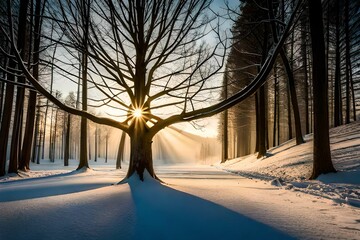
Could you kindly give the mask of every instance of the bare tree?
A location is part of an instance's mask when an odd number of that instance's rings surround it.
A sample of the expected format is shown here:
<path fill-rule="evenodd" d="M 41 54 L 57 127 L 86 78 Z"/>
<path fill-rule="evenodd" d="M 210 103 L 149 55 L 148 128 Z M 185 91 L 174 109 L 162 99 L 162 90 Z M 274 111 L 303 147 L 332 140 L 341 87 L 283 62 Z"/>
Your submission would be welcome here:
<path fill-rule="evenodd" d="M 322 11 L 321 0 L 313 0 L 309 2 L 309 9 L 310 27 L 312 48 L 313 68 L 317 70 L 312 72 L 313 76 L 314 112 L 314 128 L 313 171 L 311 177 L 313 179 L 317 178 L 320 174 L 332 172 L 336 171 L 332 164 L 329 139 L 329 129 L 328 106 L 328 86 L 325 62 L 325 47 L 323 30 Z"/>
<path fill-rule="evenodd" d="M 104 96 L 104 102 L 108 101 L 109 107 L 118 104 L 118 111 L 122 111 L 123 120 L 101 117 L 82 111 L 67 106 L 53 96 L 40 84 L 33 77 L 24 65 L 18 51 L 14 51 L 24 73 L 37 90 L 65 111 L 85 117 L 99 124 L 104 124 L 119 128 L 129 135 L 131 144 L 130 163 L 127 178 L 136 172 L 143 180 L 145 168 L 152 177 L 156 177 L 153 167 L 151 143 L 155 134 L 165 127 L 178 122 L 194 120 L 214 115 L 242 101 L 256 92 L 258 88 L 264 84 L 279 51 L 289 31 L 296 14 L 291 15 L 277 44 L 272 47 L 258 74 L 250 84 L 225 100 L 213 103 L 210 100 L 216 90 L 221 90 L 221 81 L 216 85 L 217 81 L 212 81 L 223 66 L 226 46 L 215 26 L 210 24 L 213 19 L 205 16 L 206 9 L 210 7 L 210 1 L 197 0 L 177 1 L 140 1 L 98 2 L 94 3 L 91 9 L 91 14 L 88 55 L 90 64 L 89 69 L 98 78 L 89 78 L 89 82 Z M 218 39 L 211 47 L 202 41 L 209 34 Z M 64 45 L 83 51 L 82 47 L 63 41 Z M 66 22 L 58 20 L 59 25 L 66 32 Z M 293 11 L 297 13 L 298 4 Z M 10 35 L 14 46 L 12 31 Z"/>

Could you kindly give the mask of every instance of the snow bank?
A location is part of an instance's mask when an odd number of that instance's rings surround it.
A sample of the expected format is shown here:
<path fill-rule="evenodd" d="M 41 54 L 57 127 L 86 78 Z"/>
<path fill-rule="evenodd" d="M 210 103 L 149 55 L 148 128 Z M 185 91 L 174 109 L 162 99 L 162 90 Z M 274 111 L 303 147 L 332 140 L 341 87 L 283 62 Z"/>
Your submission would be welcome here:
<path fill-rule="evenodd" d="M 360 197 L 360 122 L 353 122 L 353 123 L 339 127 L 330 130 L 330 138 L 333 163 L 339 173 L 322 175 L 317 180 L 311 181 L 307 180 L 311 174 L 312 164 L 312 134 L 305 136 L 306 143 L 297 146 L 294 139 L 280 145 L 269 150 L 267 156 L 258 160 L 255 154 L 227 161 L 226 163 L 215 165 L 219 168 L 246 177 L 270 181 L 272 185 L 292 190 L 305 192 L 331 199 L 339 203 L 347 203 L 351 205 L 359 207 Z"/>

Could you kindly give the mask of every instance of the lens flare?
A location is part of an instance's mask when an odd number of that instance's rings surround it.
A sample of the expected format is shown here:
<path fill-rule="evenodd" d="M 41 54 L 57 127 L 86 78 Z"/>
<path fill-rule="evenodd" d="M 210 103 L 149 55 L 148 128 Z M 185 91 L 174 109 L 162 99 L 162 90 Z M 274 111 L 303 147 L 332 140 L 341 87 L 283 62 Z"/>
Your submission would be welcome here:
<path fill-rule="evenodd" d="M 133 113 L 132 114 L 135 118 L 139 118 L 143 116 L 143 111 L 140 109 L 134 109 Z"/>

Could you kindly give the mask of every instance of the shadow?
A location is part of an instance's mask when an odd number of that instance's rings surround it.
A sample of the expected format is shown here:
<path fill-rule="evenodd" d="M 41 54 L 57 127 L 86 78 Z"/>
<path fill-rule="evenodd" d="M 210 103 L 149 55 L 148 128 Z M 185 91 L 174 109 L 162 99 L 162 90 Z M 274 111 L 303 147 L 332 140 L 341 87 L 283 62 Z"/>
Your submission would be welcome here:
<path fill-rule="evenodd" d="M 141 182 L 136 176 L 129 179 L 128 183 L 120 185 L 101 187 L 108 184 L 90 184 L 84 184 L 83 180 L 78 181 L 74 178 L 61 182 L 61 180 L 53 177 L 48 182 L 44 177 L 42 182 L 32 181 L 12 185 L 6 189 L 0 189 L 0 198 L 4 203 L 0 204 L 1 217 L 0 222 L 0 239 L 17 240 L 56 239 L 88 240 L 107 239 L 135 240 L 150 239 L 168 240 L 185 239 L 189 240 L 208 239 L 292 239 L 292 237 L 276 229 L 209 201 L 165 186 L 145 175 L 145 182 Z M 50 198 L 46 197 L 72 193 L 65 196 Z M 10 201 L 29 199 L 29 201 L 15 202 Z"/>
<path fill-rule="evenodd" d="M 348 171 L 339 171 L 335 173 L 330 173 L 321 175 L 316 179 L 323 183 L 328 184 L 335 184 L 333 183 L 342 184 L 352 184 L 355 186 L 353 187 L 359 188 L 360 184 L 360 169 L 354 169 L 356 170 Z"/>
<path fill-rule="evenodd" d="M 129 178 L 129 184 L 135 208 L 136 216 L 136 222 L 134 227 L 135 233 L 135 239 L 237 239 L 292 239 L 292 237 L 283 233 L 276 229 L 247 217 L 222 206 L 201 198 L 170 188 L 148 178 L 143 182 Z"/>
<path fill-rule="evenodd" d="M 134 234 L 133 225 L 136 220 L 133 213 L 134 208 L 132 199 L 127 186 L 109 186 L 91 191 L 81 192 L 77 191 L 65 197 L 41 198 L 24 202 L 17 202 L 0 204 L 0 210 L 1 214 L 0 223 L 0 239 L 13 240 L 37 240 L 41 239 L 64 240 L 100 240 L 98 239 L 115 240 L 120 239 L 122 240 L 133 239 Z"/>
<path fill-rule="evenodd" d="M 86 191 L 107 186 L 110 184 L 106 183 L 86 183 L 82 182 L 69 184 L 70 183 L 60 183 L 62 182 L 54 183 L 47 183 L 45 184 L 39 184 L 33 183 L 29 185 L 23 185 L 18 187 L 16 186 L 9 188 L 0 189 L 0 202 L 9 202 L 13 201 L 33 199 L 59 195 L 68 194 Z"/>
<path fill-rule="evenodd" d="M 76 178 L 67 178 L 72 176 L 79 175 L 85 171 L 74 171 L 72 172 L 35 178 L 22 179 L 0 183 L 0 202 L 7 202 L 39 198 L 81 192 L 103 187 L 111 185 L 106 181 L 102 182 L 98 179 L 94 179 L 94 181 L 82 181 L 80 176 L 76 176 Z"/>
<path fill-rule="evenodd" d="M 12 179 L 2 182 L 0 182 L 0 186 L 3 185 L 12 184 L 17 182 L 32 181 L 39 181 L 44 179 L 48 179 L 60 177 L 72 176 L 78 174 L 80 174 L 84 172 L 83 170 L 77 171 L 79 170 L 75 170 L 70 172 L 64 173 L 62 173 L 45 176 L 35 177 L 27 177 L 22 179 L 10 180 Z M 1 179 L 6 177 L 6 174 L 5 176 L 0 178 L 1 181 Z M 16 175 L 22 175 L 20 174 L 22 173 L 18 174 Z"/>

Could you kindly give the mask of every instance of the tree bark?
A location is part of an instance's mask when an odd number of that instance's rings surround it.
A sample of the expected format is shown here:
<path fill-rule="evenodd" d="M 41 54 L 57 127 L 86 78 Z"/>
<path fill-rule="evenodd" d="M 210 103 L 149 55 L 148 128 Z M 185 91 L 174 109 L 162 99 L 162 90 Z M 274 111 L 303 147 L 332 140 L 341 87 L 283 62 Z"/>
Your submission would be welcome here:
<path fill-rule="evenodd" d="M 346 107 L 345 122 L 346 124 L 350 123 L 350 110 L 351 112 L 350 100 L 351 96 L 350 95 L 350 64 L 351 66 L 350 54 L 349 25 L 349 0 L 344 0 L 344 13 L 345 43 L 345 66 L 346 86 Z"/>
<path fill-rule="evenodd" d="M 96 124 L 95 133 L 95 140 L 94 149 L 95 147 L 94 151 L 95 149 L 94 153 L 95 157 L 94 155 L 94 160 L 96 163 L 98 156 L 98 127 Z"/>
<path fill-rule="evenodd" d="M 149 133 L 145 123 L 144 124 L 141 120 L 134 124 L 134 127 L 130 134 L 131 149 L 130 156 L 130 161 L 128 170 L 126 178 L 129 178 L 132 174 L 136 172 L 142 182 L 144 179 L 144 172 L 146 169 L 152 178 L 157 178 L 155 174 L 153 166 L 152 149 L 152 142 L 153 134 Z"/>
<path fill-rule="evenodd" d="M 292 106 L 294 117 L 295 125 L 296 139 L 296 143 L 301 144 L 305 142 L 302 136 L 300 113 L 297 98 L 294 75 L 293 74 L 292 67 L 290 64 L 289 60 L 286 55 L 284 48 L 280 48 L 280 55 L 287 75 L 288 91 L 288 121 L 289 139 L 293 138 L 292 137 L 292 130 L 291 111 L 291 107 Z M 278 39 L 276 27 L 275 22 L 271 21 L 271 26 L 274 42 L 277 43 Z M 269 16 L 270 19 L 274 19 L 272 4 L 272 0 L 268 0 Z M 293 55 L 294 34 L 292 32 L 291 53 Z M 290 105 L 291 101 L 291 106 Z"/>
<path fill-rule="evenodd" d="M 276 132 L 276 130 L 277 124 L 277 117 L 278 111 L 277 113 L 278 105 L 278 84 L 277 67 L 275 62 L 273 70 L 274 72 L 274 108 L 273 113 L 274 111 L 273 126 L 273 146 L 276 146 L 276 133 L 279 129 L 278 128 Z M 279 144 L 278 142 L 277 144 Z"/>
<path fill-rule="evenodd" d="M 82 59 L 81 63 L 82 67 L 82 110 L 86 112 L 87 110 L 87 81 L 88 59 L 88 39 L 90 15 L 90 1 L 87 0 L 83 7 L 84 12 L 84 16 L 82 16 L 83 23 L 82 23 L 84 30 L 83 40 L 82 45 L 83 43 L 84 52 L 82 55 Z M 77 169 L 85 168 L 89 168 L 88 159 L 87 136 L 87 119 L 83 115 L 81 118 L 80 141 L 80 159 L 79 164 Z"/>
<path fill-rule="evenodd" d="M 38 103 L 36 114 L 35 127 L 33 140 L 32 153 L 31 161 L 34 163 L 35 163 L 35 160 L 40 153 L 40 151 L 39 147 L 40 141 L 38 141 L 39 137 L 40 125 L 40 107 Z"/>
<path fill-rule="evenodd" d="M 13 121 L 13 126 L 11 143 L 10 154 L 10 159 L 8 173 L 17 173 L 18 168 L 18 164 L 20 156 L 21 146 L 20 147 L 21 137 L 21 133 L 23 118 L 23 111 L 24 103 L 25 91 L 23 87 L 17 87 L 16 100 L 15 111 Z M 17 47 L 20 51 L 22 58 L 25 58 L 25 54 L 27 51 L 26 46 L 27 28 L 27 24 L 26 19 L 27 13 L 29 2 L 28 0 L 21 0 L 20 3 L 19 12 L 18 35 L 18 40 Z M 18 80 L 19 83 L 25 83 L 25 77 L 19 75 Z"/>
<path fill-rule="evenodd" d="M 108 141 L 109 137 L 107 133 L 106 137 L 106 141 L 105 154 L 105 163 L 107 163 L 108 159 Z"/>
<path fill-rule="evenodd" d="M 35 112 L 37 95 L 37 91 L 30 91 L 30 94 L 28 104 L 26 122 L 24 137 L 21 156 L 19 164 L 19 169 L 24 170 L 24 171 L 31 168 L 29 166 L 31 154 L 31 148 L 32 144 L 36 144 L 35 140 L 33 143 L 34 136 Z M 35 37 L 33 49 L 33 61 L 35 64 L 33 67 L 33 75 L 35 79 L 38 79 L 39 73 L 39 61 L 40 39 L 40 30 L 41 32 L 40 20 L 41 0 L 36 0 L 35 13 L 34 37 Z"/>
<path fill-rule="evenodd" d="M 329 136 L 328 102 L 328 86 L 326 70 L 325 55 L 324 36 L 323 32 L 322 9 L 321 0 L 312 0 L 308 2 L 309 6 L 310 30 L 312 47 L 313 87 L 313 92 L 314 100 L 313 98 L 314 110 L 314 123 L 313 158 L 313 170 L 310 179 L 315 179 L 321 174 L 336 172 L 335 168 L 333 166 L 331 158 Z"/>
<path fill-rule="evenodd" d="M 259 108 L 259 126 L 258 128 L 259 132 L 258 153 L 257 158 L 260 158 L 266 155 L 266 134 L 265 132 L 266 128 L 265 124 L 266 122 L 265 118 L 266 112 L 266 108 L 265 91 L 265 87 L 264 85 L 260 87 L 259 94 L 259 102 L 258 100 Z"/>
<path fill-rule="evenodd" d="M 66 132 L 65 141 L 64 158 L 64 166 L 68 166 L 69 164 L 70 146 L 70 137 L 71 119 L 71 114 L 68 114 L 67 117 Z"/>
<path fill-rule="evenodd" d="M 125 132 L 122 132 L 121 137 L 119 144 L 118 152 L 117 157 L 116 165 L 116 169 L 121 169 L 121 162 L 123 161 L 124 155 L 125 142 L 126 134 Z"/>
<path fill-rule="evenodd" d="M 12 111 L 14 92 L 14 85 L 10 84 L 7 84 L 5 94 L 4 107 L 3 118 L 2 116 L 0 135 L 0 176 L 4 176 L 6 172 L 5 170 L 6 166 L 7 156 L 7 149 L 9 137 L 10 125 Z M 16 64 L 15 63 L 12 59 L 10 59 L 9 64 L 9 68 L 11 69 L 15 68 Z M 10 74 L 9 73 L 7 78 L 10 82 L 15 80 L 14 75 Z"/>
<path fill-rule="evenodd" d="M 334 90 L 334 128 L 343 124 L 342 105 L 342 99 L 341 82 L 340 71 L 341 73 L 340 58 L 340 15 L 339 6 L 340 8 L 339 0 L 337 0 L 335 10 L 336 10 L 335 15 L 335 35 L 336 39 L 335 48 L 335 69 Z"/>
<path fill-rule="evenodd" d="M 228 159 L 228 110 L 225 110 L 223 113 L 223 126 L 222 131 L 223 129 L 222 150 L 222 156 L 221 163 L 223 163 L 227 161 Z M 227 99 L 228 95 L 228 80 L 227 73 L 225 70 L 224 77 L 224 99 Z"/>
<path fill-rule="evenodd" d="M 260 121 L 259 104 L 259 92 L 256 92 L 254 96 L 255 100 L 255 108 L 256 128 L 256 138 L 255 149 L 255 153 L 259 151 L 260 131 Z"/>

